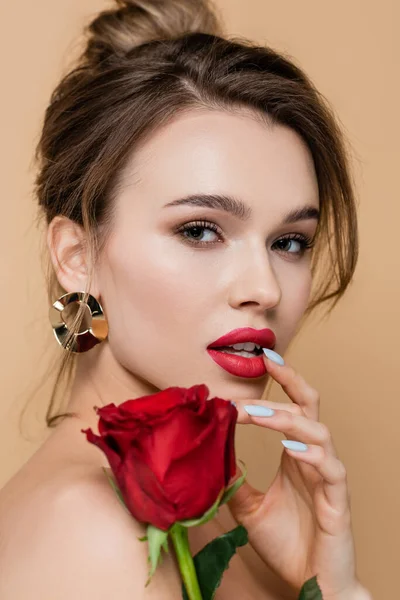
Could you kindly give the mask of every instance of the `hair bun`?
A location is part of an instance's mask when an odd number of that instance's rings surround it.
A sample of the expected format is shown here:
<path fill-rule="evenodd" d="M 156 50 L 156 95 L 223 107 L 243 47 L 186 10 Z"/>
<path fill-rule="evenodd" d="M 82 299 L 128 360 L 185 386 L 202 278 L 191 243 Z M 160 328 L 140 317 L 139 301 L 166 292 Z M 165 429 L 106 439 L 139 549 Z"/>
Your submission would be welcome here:
<path fill-rule="evenodd" d="M 83 58 L 91 64 L 96 65 L 111 55 L 123 55 L 135 47 L 152 40 L 178 37 L 188 32 L 199 32 L 217 35 L 222 35 L 222 28 L 215 7 L 211 5 L 210 0 L 115 0 L 116 8 L 102 11 L 85 27 L 85 33 L 89 36 Z"/>

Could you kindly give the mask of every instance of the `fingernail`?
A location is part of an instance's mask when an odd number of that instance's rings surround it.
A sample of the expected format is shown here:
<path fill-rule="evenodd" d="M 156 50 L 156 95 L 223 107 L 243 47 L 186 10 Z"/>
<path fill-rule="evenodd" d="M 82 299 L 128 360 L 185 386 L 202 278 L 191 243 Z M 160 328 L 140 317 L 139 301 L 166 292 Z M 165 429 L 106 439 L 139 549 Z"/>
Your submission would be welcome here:
<path fill-rule="evenodd" d="M 234 401 L 230 401 L 233 406 L 236 407 L 237 407 L 236 403 Z"/>
<path fill-rule="evenodd" d="M 294 451 L 304 451 L 308 450 L 308 445 L 297 441 L 287 440 L 281 440 L 282 444 L 287 448 Z"/>
<path fill-rule="evenodd" d="M 245 405 L 244 408 L 246 411 L 250 416 L 263 417 L 269 417 L 275 414 L 274 410 L 267 407 L 262 406 L 258 405 Z"/>
<path fill-rule="evenodd" d="M 280 365 L 284 365 L 285 363 L 283 358 L 276 352 L 270 349 L 266 348 L 262 348 L 263 351 L 266 356 L 271 360 L 276 363 Z"/>

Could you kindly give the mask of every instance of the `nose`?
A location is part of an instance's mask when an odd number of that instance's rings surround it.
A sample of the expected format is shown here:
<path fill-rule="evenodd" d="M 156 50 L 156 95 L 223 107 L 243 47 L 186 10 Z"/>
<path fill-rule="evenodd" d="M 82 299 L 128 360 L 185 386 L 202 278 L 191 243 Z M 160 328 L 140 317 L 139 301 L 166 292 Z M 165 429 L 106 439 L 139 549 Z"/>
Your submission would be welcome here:
<path fill-rule="evenodd" d="M 281 287 L 279 281 L 265 247 L 255 250 L 253 245 L 253 247 L 241 248 L 240 255 L 235 262 L 230 293 L 229 302 L 232 307 L 237 308 L 243 305 L 253 305 L 263 312 L 268 309 L 273 309 L 279 304 L 282 293 Z"/>

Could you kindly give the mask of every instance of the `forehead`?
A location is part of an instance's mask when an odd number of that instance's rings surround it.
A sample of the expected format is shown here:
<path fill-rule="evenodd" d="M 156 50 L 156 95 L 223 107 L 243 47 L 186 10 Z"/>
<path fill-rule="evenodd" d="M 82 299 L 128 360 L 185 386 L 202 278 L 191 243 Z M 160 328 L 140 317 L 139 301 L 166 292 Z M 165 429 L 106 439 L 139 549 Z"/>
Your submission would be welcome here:
<path fill-rule="evenodd" d="M 179 115 L 167 124 L 157 130 L 136 149 L 123 177 L 122 188 L 130 188 L 134 185 L 141 193 L 149 193 L 154 200 L 153 208 L 159 208 L 177 197 L 198 192 L 231 194 L 251 202 L 253 206 L 268 204 L 269 208 L 278 210 L 283 204 L 285 209 L 307 203 L 318 207 L 318 187 L 311 153 L 299 135 L 289 128 L 279 125 L 268 125 L 248 112 L 236 113 L 204 109 L 188 111 Z"/>

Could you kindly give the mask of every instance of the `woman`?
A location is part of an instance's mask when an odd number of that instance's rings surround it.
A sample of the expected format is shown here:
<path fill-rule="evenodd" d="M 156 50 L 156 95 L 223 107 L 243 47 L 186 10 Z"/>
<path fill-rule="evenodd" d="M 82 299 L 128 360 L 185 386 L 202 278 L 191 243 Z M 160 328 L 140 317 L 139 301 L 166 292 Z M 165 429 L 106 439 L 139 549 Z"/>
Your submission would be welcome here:
<path fill-rule="evenodd" d="M 51 97 L 36 155 L 40 165 L 35 188 L 45 222 L 51 269 L 49 292 L 53 328 L 64 353 L 46 422 L 55 431 L 1 492 L 1 600 L 93 598 L 181 598 L 181 583 L 174 557 L 169 554 L 146 589 L 147 549 L 138 540 L 145 528 L 122 510 L 102 471 L 106 459 L 81 433 L 90 426 L 98 434 L 94 407 L 121 402 L 169 387 L 207 383 L 211 394 L 236 401 L 239 422 L 281 432 L 294 445 L 283 450 L 278 473 L 265 494 L 245 483 L 214 520 L 189 532 L 193 553 L 238 522 L 247 527 L 250 543 L 233 558 L 216 595 L 217 600 L 297 598 L 302 583 L 316 574 L 325 600 L 364 600 L 371 597 L 357 576 L 345 466 L 338 459 L 328 428 L 319 421 L 319 393 L 282 358 L 304 319 L 317 305 L 342 298 L 355 270 L 358 248 L 356 210 L 344 140 L 332 112 L 302 70 L 272 49 L 225 37 L 215 12 L 202 0 L 118 0 L 116 8 L 101 12 L 88 27 L 88 41 L 78 66 L 63 78 Z M 268 380 L 280 383 L 290 402 L 276 403 L 261 399 Z M 54 401 L 64 374 L 68 375 L 67 413 L 54 414 Z M 54 312 L 72 308 L 80 298 L 78 314 L 62 332 Z M 93 311 L 95 336 L 80 335 L 89 316 Z M 265 348 L 270 359 L 257 357 L 254 343 Z M 237 328 L 242 337 L 218 339 Z M 231 347 L 236 341 L 249 344 L 243 349 Z M 210 351 L 212 344 L 231 348 Z"/>

